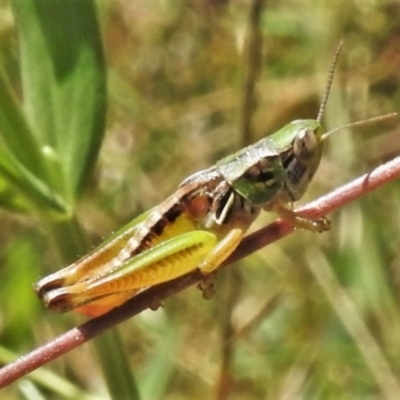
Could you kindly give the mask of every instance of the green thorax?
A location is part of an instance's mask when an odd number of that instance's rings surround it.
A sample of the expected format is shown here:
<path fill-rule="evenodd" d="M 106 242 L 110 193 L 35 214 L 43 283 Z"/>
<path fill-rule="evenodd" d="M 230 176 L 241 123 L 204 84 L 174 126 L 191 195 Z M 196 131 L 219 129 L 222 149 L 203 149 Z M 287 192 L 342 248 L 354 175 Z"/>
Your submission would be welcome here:
<path fill-rule="evenodd" d="M 295 201 L 302 197 L 319 165 L 322 153 L 322 142 L 321 138 L 323 131 L 321 124 L 315 120 L 297 120 L 287 125 L 274 134 L 262 139 L 256 143 L 245 148 L 238 152 L 219 161 L 217 167 L 221 174 L 238 194 L 250 201 L 254 206 L 263 206 L 274 200 L 278 196 L 286 201 Z"/>

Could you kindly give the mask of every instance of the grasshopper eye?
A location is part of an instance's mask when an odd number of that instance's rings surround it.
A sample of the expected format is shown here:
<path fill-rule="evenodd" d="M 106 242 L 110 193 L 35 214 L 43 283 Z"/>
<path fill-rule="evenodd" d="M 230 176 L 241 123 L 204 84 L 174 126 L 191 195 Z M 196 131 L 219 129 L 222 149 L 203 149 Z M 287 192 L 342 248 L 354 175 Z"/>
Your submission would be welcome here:
<path fill-rule="evenodd" d="M 317 145 L 317 140 L 314 131 L 310 128 L 306 128 L 301 130 L 295 138 L 293 144 L 293 149 L 295 157 L 300 160 L 306 160 L 310 158 L 313 154 L 314 150 Z"/>

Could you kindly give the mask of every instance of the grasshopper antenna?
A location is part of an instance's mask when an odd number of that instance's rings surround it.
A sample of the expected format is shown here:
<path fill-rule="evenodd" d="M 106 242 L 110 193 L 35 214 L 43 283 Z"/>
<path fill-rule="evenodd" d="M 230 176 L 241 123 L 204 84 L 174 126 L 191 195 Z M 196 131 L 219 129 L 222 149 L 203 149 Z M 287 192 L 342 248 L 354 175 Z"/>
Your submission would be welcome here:
<path fill-rule="evenodd" d="M 343 46 L 343 41 L 340 41 L 330 68 L 326 85 L 323 98 L 320 106 L 316 120 L 319 122 L 321 122 L 326 106 L 328 99 L 332 83 L 335 71 L 339 57 L 340 54 Z"/>
<path fill-rule="evenodd" d="M 343 45 L 343 41 L 340 41 L 334 56 L 328 75 L 328 77 L 324 94 L 318 113 L 316 120 L 320 123 L 323 116 L 325 110 L 329 95 L 335 71 L 337 64 Z M 342 126 L 333 129 L 325 133 L 321 137 L 321 141 L 325 140 L 332 134 L 336 132 L 347 128 L 364 125 L 380 121 L 387 119 L 392 118 L 398 115 L 396 112 L 386 114 L 369 118 L 362 120 L 346 124 Z"/>
<path fill-rule="evenodd" d="M 321 140 L 323 141 L 327 139 L 330 135 L 338 131 L 348 128 L 358 126 L 365 125 L 376 122 L 391 118 L 392 118 L 398 115 L 396 112 L 392 112 L 394 113 L 390 113 L 373 117 L 358 121 L 346 124 L 342 126 L 332 129 L 332 130 L 325 133 L 321 136 Z"/>

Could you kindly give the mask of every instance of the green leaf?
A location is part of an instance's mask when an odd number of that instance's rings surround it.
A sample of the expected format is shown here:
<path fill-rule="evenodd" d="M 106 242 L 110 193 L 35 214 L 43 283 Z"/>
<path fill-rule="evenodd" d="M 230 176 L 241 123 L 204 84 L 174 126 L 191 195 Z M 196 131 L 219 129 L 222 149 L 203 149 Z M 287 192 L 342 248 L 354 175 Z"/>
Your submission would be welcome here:
<path fill-rule="evenodd" d="M 42 177 L 53 191 L 61 196 L 69 206 L 73 206 L 80 188 L 87 177 L 96 159 L 104 133 L 105 118 L 106 78 L 100 34 L 93 2 L 89 0 L 12 0 L 13 7 L 19 36 L 23 98 L 27 118 L 32 129 L 45 165 L 46 175 Z M 19 149 L 18 159 L 27 158 L 24 149 Z"/>
<path fill-rule="evenodd" d="M 11 88 L 1 71 L 0 72 L 0 132 L 1 136 L 0 157 L 0 173 L 8 184 L 4 189 L 8 192 L 7 199 L 18 197 L 23 193 L 26 198 L 24 202 L 28 204 L 26 200 L 33 201 L 37 204 L 46 205 L 51 208 L 59 210 L 65 210 L 65 204 L 57 196 L 46 183 L 46 174 L 39 146 L 28 124 L 20 106 L 13 95 Z M 0 205 L 9 208 L 14 208 L 11 203 L 6 201 Z"/>

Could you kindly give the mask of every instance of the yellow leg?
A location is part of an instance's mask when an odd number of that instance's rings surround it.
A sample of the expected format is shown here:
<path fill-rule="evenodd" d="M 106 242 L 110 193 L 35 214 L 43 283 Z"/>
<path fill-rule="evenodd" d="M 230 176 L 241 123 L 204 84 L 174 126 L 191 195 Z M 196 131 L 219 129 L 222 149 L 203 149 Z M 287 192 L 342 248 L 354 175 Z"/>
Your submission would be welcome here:
<path fill-rule="evenodd" d="M 216 274 L 212 272 L 226 260 L 231 253 L 236 249 L 244 235 L 244 229 L 236 228 L 230 231 L 211 251 L 200 264 L 198 267 L 203 274 L 205 274 L 204 279 L 199 283 L 198 287 L 202 292 L 202 297 L 205 299 L 211 299 L 215 293 L 215 278 Z"/>
<path fill-rule="evenodd" d="M 220 264 L 227 259 L 230 254 L 234 251 L 241 241 L 244 235 L 243 229 L 239 228 L 234 228 L 208 253 L 204 259 L 199 265 L 198 267 L 203 274 L 208 274 L 214 271 Z"/>

